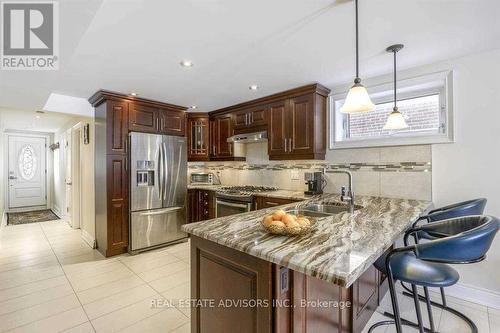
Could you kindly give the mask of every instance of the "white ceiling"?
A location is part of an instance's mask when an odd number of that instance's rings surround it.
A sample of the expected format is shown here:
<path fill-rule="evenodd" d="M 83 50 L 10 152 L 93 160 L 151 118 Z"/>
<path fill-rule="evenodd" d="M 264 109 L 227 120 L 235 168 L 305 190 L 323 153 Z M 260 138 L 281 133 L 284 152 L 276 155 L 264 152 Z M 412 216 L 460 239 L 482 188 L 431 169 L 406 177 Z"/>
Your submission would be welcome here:
<path fill-rule="evenodd" d="M 39 114 L 33 111 L 15 110 L 4 110 L 0 109 L 0 131 L 8 130 L 27 131 L 33 131 L 47 133 L 56 133 L 64 126 L 70 124 L 71 122 L 75 123 L 79 118 L 71 115 L 52 112 L 47 112 L 43 114 Z"/>
<path fill-rule="evenodd" d="M 354 13 L 353 2 L 348 0 L 167 0 L 74 0 L 60 2 L 60 71 L 0 71 L 0 106 L 32 110 L 42 108 L 51 92 L 85 98 L 101 88 L 127 93 L 136 91 L 140 96 L 185 106 L 198 105 L 197 111 L 207 111 L 317 81 L 329 87 L 352 81 L 354 69 Z M 399 54 L 398 61 L 402 69 L 482 51 L 500 48 L 500 0 L 360 0 L 360 21 L 361 73 L 363 78 L 391 72 L 392 58 L 384 50 L 389 44 L 404 43 L 406 48 Z M 182 59 L 192 60 L 195 65 L 191 69 L 178 66 Z M 247 89 L 251 83 L 261 87 L 257 92 Z"/>

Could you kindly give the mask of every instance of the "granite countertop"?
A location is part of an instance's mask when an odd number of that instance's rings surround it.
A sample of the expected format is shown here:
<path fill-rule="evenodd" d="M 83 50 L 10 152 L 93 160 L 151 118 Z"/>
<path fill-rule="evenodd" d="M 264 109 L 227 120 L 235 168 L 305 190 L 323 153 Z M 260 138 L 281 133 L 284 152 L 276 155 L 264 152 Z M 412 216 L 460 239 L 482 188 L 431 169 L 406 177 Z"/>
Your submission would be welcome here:
<path fill-rule="evenodd" d="M 191 234 L 289 268 L 302 273 L 346 287 L 350 286 L 387 249 L 392 245 L 411 224 L 431 206 L 431 202 L 414 200 L 358 196 L 356 204 L 363 207 L 351 214 L 346 212 L 327 217 L 318 218 L 315 228 L 307 235 L 292 237 L 269 235 L 260 224 L 261 219 L 275 210 L 276 207 L 184 225 L 183 230 Z M 280 206 L 284 208 L 300 207 L 313 203 L 330 203 L 341 204 L 338 194 L 323 194 L 301 202 Z"/>
<path fill-rule="evenodd" d="M 267 197 L 274 198 L 278 198 L 294 200 L 303 200 L 308 199 L 313 197 L 309 196 L 306 196 L 303 191 L 283 190 L 281 189 L 276 191 L 263 192 L 255 194 L 257 196 Z M 193 185 L 188 185 L 188 189 L 193 189 L 210 190 L 215 191 L 222 187 L 231 186 L 229 185 L 210 185 L 197 184 Z"/>

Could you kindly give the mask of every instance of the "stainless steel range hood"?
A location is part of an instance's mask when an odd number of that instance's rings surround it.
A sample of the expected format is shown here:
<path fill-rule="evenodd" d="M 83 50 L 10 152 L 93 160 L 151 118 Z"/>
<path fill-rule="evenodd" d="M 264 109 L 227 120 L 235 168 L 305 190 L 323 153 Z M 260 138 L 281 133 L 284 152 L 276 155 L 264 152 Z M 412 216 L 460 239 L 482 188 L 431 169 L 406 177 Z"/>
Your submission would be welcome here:
<path fill-rule="evenodd" d="M 268 136 L 266 131 L 261 131 L 259 132 L 247 133 L 235 135 L 228 138 L 226 142 L 235 143 L 254 143 L 258 142 L 267 141 Z"/>

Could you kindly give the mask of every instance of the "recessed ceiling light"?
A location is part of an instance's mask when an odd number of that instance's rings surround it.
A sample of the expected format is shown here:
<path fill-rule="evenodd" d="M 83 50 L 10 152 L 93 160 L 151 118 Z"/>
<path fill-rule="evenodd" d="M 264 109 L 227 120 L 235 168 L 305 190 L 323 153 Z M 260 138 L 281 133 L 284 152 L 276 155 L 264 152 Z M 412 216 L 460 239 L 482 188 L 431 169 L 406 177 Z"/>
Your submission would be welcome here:
<path fill-rule="evenodd" d="M 249 88 L 250 90 L 254 90 L 254 91 L 258 89 L 259 87 L 256 85 L 250 85 Z"/>
<path fill-rule="evenodd" d="M 184 67 L 193 67 L 194 65 L 191 61 L 187 60 L 184 60 L 180 62 L 180 65 Z"/>
<path fill-rule="evenodd" d="M 137 93 L 133 92 L 131 92 L 130 95 L 133 96 L 137 96 Z"/>
<path fill-rule="evenodd" d="M 196 105 L 192 105 L 191 107 L 190 105 L 190 109 L 197 109 L 197 106 Z"/>
<path fill-rule="evenodd" d="M 38 119 L 40 119 L 42 117 L 39 115 L 34 116 Z"/>

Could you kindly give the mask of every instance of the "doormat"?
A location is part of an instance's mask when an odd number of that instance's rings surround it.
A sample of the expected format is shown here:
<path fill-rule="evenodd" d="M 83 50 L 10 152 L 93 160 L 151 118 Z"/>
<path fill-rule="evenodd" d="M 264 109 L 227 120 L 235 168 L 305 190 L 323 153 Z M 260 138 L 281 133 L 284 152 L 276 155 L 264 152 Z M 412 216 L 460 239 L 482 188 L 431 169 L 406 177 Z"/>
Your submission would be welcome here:
<path fill-rule="evenodd" d="M 52 210 L 48 209 L 46 210 L 42 210 L 26 212 L 7 213 L 7 225 L 14 225 L 34 223 L 47 221 L 58 220 L 59 218 Z"/>

